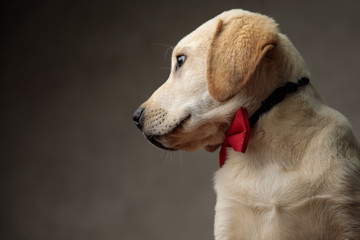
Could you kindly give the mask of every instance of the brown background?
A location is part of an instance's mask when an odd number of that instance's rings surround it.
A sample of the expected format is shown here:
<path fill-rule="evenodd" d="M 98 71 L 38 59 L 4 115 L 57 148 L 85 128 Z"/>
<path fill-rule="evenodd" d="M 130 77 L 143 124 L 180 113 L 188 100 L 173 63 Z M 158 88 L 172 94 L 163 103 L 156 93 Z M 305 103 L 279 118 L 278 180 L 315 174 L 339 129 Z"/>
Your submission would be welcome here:
<path fill-rule="evenodd" d="M 312 82 L 329 105 L 344 113 L 353 125 L 355 133 L 360 136 L 359 82 L 360 24 L 360 2 L 355 0 L 337 1 L 253 1 L 202 0 L 125 2 L 119 1 L 3 1 L 1 10 L 0 47 L 1 147 L 0 188 L 0 239 L 68 239 L 104 240 L 121 239 L 179 240 L 184 239 L 212 239 L 215 196 L 212 186 L 213 173 L 218 169 L 217 153 L 210 154 L 203 150 L 193 153 L 180 152 L 170 153 L 157 149 L 146 142 L 131 120 L 132 112 L 168 77 L 170 53 L 165 54 L 169 45 L 173 45 L 200 24 L 225 10 L 236 8 L 242 8 L 263 13 L 275 18 L 283 32 L 289 36 L 303 55 L 312 73 Z"/>

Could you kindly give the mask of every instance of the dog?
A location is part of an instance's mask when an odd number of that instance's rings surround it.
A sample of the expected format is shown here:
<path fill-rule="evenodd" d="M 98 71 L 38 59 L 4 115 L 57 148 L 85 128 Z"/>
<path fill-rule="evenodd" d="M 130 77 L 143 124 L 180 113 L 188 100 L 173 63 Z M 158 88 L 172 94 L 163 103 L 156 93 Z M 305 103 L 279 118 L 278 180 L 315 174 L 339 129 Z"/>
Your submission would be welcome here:
<path fill-rule="evenodd" d="M 167 81 L 144 103 L 134 113 L 133 120 L 152 144 L 166 150 L 179 150 L 194 151 L 202 148 L 212 152 L 220 147 L 223 160 L 221 168 L 215 173 L 214 183 L 217 196 L 214 233 L 216 239 L 360 239 L 360 147 L 348 121 L 342 114 L 325 105 L 309 80 L 310 74 L 302 57 L 287 37 L 279 31 L 275 20 L 260 14 L 236 9 L 225 12 L 206 22 L 181 40 L 173 50 L 171 72 Z M 229 144 L 229 133 L 239 110 L 242 128 L 240 139 L 234 143 L 241 144 L 240 151 Z"/>

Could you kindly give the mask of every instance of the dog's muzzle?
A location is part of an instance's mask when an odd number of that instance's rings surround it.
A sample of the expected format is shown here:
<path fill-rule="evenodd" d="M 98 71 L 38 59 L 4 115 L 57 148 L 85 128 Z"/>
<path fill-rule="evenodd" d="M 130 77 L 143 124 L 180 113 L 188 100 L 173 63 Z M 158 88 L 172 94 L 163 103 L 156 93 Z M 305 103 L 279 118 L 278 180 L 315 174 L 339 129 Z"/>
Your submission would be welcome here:
<path fill-rule="evenodd" d="M 144 122 L 144 118 L 145 108 L 138 108 L 133 114 L 132 118 L 136 126 L 142 131 L 143 129 Z M 144 134 L 147 140 L 155 146 L 165 150 L 171 151 L 175 151 L 177 149 L 174 149 L 166 147 L 156 140 L 157 139 L 155 138 L 160 136 L 148 135 Z"/>

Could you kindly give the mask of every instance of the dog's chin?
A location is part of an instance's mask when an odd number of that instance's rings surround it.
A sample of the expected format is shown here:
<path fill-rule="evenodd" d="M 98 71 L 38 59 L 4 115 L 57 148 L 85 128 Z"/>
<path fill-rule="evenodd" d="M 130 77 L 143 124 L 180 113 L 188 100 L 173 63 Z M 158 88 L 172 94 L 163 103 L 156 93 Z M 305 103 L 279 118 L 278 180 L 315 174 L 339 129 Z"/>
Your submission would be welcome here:
<path fill-rule="evenodd" d="M 162 136 L 146 136 L 147 140 L 152 144 L 157 147 L 161 149 L 169 151 L 173 151 L 182 150 L 192 152 L 197 150 L 201 148 L 201 146 L 200 146 L 194 142 L 187 142 L 181 141 L 185 139 L 178 138 L 177 137 L 175 142 L 173 136 L 174 135 L 164 135 Z"/>
<path fill-rule="evenodd" d="M 217 150 L 221 145 L 222 144 L 217 144 L 215 145 L 206 145 L 204 148 L 205 150 L 209 152 L 213 152 Z"/>
<path fill-rule="evenodd" d="M 224 128 L 224 124 L 218 123 L 211 123 L 205 124 L 198 126 L 189 126 L 190 115 L 181 121 L 176 127 L 167 133 L 163 135 L 145 135 L 148 141 L 158 148 L 169 151 L 184 150 L 184 151 L 193 152 L 203 148 L 207 151 L 212 152 L 216 151 L 221 145 L 223 137 L 222 131 L 217 131 Z"/>
<path fill-rule="evenodd" d="M 171 145 L 168 146 L 169 143 L 170 145 L 169 141 L 165 140 L 167 139 L 166 135 L 164 136 L 158 136 L 146 137 L 149 142 L 155 146 L 159 148 L 164 150 L 171 151 L 183 150 L 191 152 L 198 150 L 201 147 L 196 147 L 191 143 L 178 143 L 171 141 Z"/>
<path fill-rule="evenodd" d="M 213 144 L 215 145 L 207 144 L 207 145 L 202 142 L 204 141 L 200 139 L 189 141 L 188 140 L 190 139 L 179 137 L 180 136 L 175 137 L 175 139 L 173 135 L 165 135 L 163 136 L 157 136 L 147 137 L 147 140 L 155 146 L 161 149 L 169 151 L 173 151 L 182 150 L 190 152 L 193 152 L 203 148 L 207 151 L 212 152 L 216 151 L 221 145 L 222 144 Z"/>
<path fill-rule="evenodd" d="M 183 129 L 184 126 L 186 122 L 190 119 L 191 115 L 190 113 L 189 115 L 180 121 L 178 122 L 180 123 L 176 124 L 174 128 L 168 131 L 169 132 L 163 135 L 150 135 L 144 134 L 146 138 L 149 142 L 155 146 L 160 148 L 161 149 L 169 151 L 174 151 L 182 149 L 182 150 L 186 150 L 187 149 L 183 149 L 179 144 L 174 143 L 170 144 L 173 146 L 166 146 L 168 145 L 170 141 L 167 140 L 169 136 L 176 135 L 179 130 Z"/>
<path fill-rule="evenodd" d="M 159 141 L 157 140 L 158 136 L 146 136 L 147 140 L 152 144 L 157 147 L 164 150 L 170 151 L 174 151 L 178 150 L 178 149 L 165 146 Z"/>

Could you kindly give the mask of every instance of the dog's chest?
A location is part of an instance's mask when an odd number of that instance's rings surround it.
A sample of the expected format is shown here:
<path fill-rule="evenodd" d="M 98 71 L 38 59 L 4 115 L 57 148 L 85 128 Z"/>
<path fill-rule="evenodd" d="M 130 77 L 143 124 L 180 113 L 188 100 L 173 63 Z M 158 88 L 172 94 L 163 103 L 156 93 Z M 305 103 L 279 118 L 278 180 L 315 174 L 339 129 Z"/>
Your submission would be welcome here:
<path fill-rule="evenodd" d="M 287 231 L 296 227 L 296 222 L 300 222 L 301 217 L 299 214 L 303 208 L 312 208 L 312 204 L 316 201 L 321 201 L 328 198 L 315 190 L 315 188 L 309 187 L 311 184 L 301 173 L 285 171 L 277 165 L 269 164 L 257 168 L 235 163 L 230 159 L 217 173 L 215 177 L 215 187 L 217 194 L 216 217 L 216 226 L 218 232 L 235 232 L 228 226 L 236 226 L 235 230 L 241 232 L 237 234 L 243 234 L 248 233 L 255 234 L 259 234 L 257 239 L 265 239 L 262 237 L 271 235 L 276 236 L 276 239 L 288 239 L 279 236 L 286 236 Z"/>
<path fill-rule="evenodd" d="M 246 160 L 242 161 L 239 157 L 243 154 L 229 151 L 229 158 L 223 168 L 220 169 L 216 174 L 215 179 L 216 189 L 219 194 L 224 194 L 242 203 L 251 205 L 255 204 L 260 205 L 268 205 L 274 203 L 281 204 L 285 204 L 289 202 L 293 202 L 297 199 L 301 199 L 304 195 L 308 195 L 309 193 L 303 191 L 310 191 L 309 183 L 300 172 L 286 169 L 277 164 L 266 162 L 267 161 L 257 163 Z"/>

